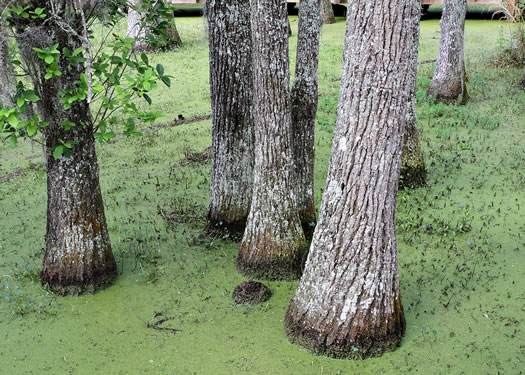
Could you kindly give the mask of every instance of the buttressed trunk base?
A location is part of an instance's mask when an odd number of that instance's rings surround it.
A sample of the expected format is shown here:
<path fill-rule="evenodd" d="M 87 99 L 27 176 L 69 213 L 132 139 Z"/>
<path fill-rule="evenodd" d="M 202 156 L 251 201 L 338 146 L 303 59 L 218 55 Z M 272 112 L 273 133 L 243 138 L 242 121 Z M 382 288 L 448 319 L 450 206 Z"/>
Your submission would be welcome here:
<path fill-rule="evenodd" d="M 394 311 L 387 316 L 383 316 L 379 319 L 370 319 L 370 316 L 355 317 L 352 322 L 355 328 L 349 327 L 347 323 L 311 321 L 297 305 L 293 299 L 287 310 L 285 320 L 285 330 L 290 341 L 303 347 L 315 354 L 344 359 L 362 359 L 381 355 L 385 352 L 394 350 L 400 345 L 406 325 L 400 296 L 393 301 Z"/>

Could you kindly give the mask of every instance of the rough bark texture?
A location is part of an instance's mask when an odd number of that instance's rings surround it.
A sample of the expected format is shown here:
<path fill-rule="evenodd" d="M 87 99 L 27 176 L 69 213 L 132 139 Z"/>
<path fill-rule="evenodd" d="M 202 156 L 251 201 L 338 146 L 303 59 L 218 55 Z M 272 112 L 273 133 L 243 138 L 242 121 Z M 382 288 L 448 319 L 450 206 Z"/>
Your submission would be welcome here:
<path fill-rule="evenodd" d="M 44 128 L 48 177 L 47 182 L 48 197 L 47 212 L 46 247 L 41 276 L 42 284 L 48 284 L 53 291 L 59 294 L 72 294 L 91 293 L 104 288 L 112 283 L 116 275 L 116 265 L 111 250 L 99 181 L 99 174 L 93 134 L 93 127 L 89 106 L 86 101 L 79 102 L 66 111 L 60 101 L 60 90 L 75 89 L 74 81 L 80 81 L 80 74 L 84 72 L 82 64 L 74 67 L 65 59 L 61 59 L 58 67 L 62 75 L 48 80 L 44 79 L 47 64 L 37 57 L 31 47 L 46 48 L 58 42 L 60 51 L 65 46 L 72 51 L 81 46 L 81 42 L 52 21 L 48 20 L 43 24 L 38 20 L 20 24 L 16 32 L 16 37 L 21 47 L 21 55 L 25 65 L 30 71 L 35 90 L 41 99 L 38 103 L 38 110 L 43 121 L 47 121 L 49 125 Z M 80 17 L 71 7 L 63 2 L 59 16 L 80 28 L 82 24 Z M 61 144 L 61 140 L 75 142 L 71 150 L 71 158 L 60 157 L 57 161 L 53 156 L 53 149 Z M 69 120 L 77 124 L 67 132 L 59 123 L 63 120 Z"/>
<path fill-rule="evenodd" d="M 0 105 L 5 106 L 13 106 L 12 99 L 16 83 L 15 82 L 15 77 L 13 67 L 11 60 L 9 56 L 8 43 L 8 37 L 7 33 L 2 24 L 2 20 L 0 18 Z"/>
<path fill-rule="evenodd" d="M 412 94 L 411 78 L 415 67 L 411 57 L 414 19 L 419 15 L 419 0 L 407 1 L 395 0 L 380 2 L 356 0 L 349 11 L 345 41 L 341 87 L 337 122 L 327 180 L 327 185 L 321 205 L 320 215 L 301 282 L 286 314 L 285 327 L 289 339 L 316 353 L 345 358 L 363 358 L 380 354 L 399 346 L 405 325 L 398 280 L 395 209 L 401 158 L 402 140 L 409 98 Z"/>
<path fill-rule="evenodd" d="M 251 209 L 247 221 L 246 229 L 237 260 L 238 269 L 241 273 L 255 278 L 278 279 L 293 279 L 299 277 L 303 252 L 305 248 L 305 239 L 295 204 L 295 197 L 290 106 L 289 73 L 286 2 L 278 0 L 254 0 L 252 10 L 253 62 L 254 66 L 254 86 L 255 154 L 254 187 Z"/>
<path fill-rule="evenodd" d="M 334 12 L 330 0 L 320 0 L 320 8 L 322 24 L 332 24 L 336 22 Z"/>
<path fill-rule="evenodd" d="M 130 3 L 134 6 L 128 8 L 128 16 L 127 37 L 135 39 L 134 46 L 137 51 L 149 51 L 153 50 L 153 45 L 147 41 L 147 34 L 151 33 L 151 30 L 143 24 L 142 16 L 139 11 L 141 4 L 141 0 L 130 0 Z M 182 42 L 180 35 L 176 27 L 175 18 L 169 21 L 169 26 L 164 31 L 164 40 L 165 44 L 159 49 L 167 50 L 181 46 Z"/>
<path fill-rule="evenodd" d="M 464 59 L 464 26 L 467 7 L 467 0 L 444 0 L 443 5 L 443 10 L 440 25 L 440 43 L 436 66 L 433 78 L 427 93 L 429 96 L 433 96 L 437 100 L 447 103 L 456 101 L 460 97 L 463 104 L 468 100 Z"/>
<path fill-rule="evenodd" d="M 296 202 L 303 229 L 307 238 L 311 238 L 316 220 L 316 211 L 313 193 L 314 189 L 314 133 L 318 99 L 318 74 L 319 42 L 321 25 L 320 8 L 320 0 L 302 0 L 300 7 L 295 77 L 291 94 L 291 106 L 294 163 L 296 178 Z"/>
<path fill-rule="evenodd" d="M 212 107 L 212 169 L 210 202 L 208 214 L 209 231 L 222 230 L 237 236 L 242 236 L 250 209 L 253 190 L 254 146 L 254 128 L 252 112 L 252 96 L 253 92 L 252 71 L 250 15 L 250 0 L 208 0 L 207 10 L 209 37 L 210 69 L 210 87 Z"/>
<path fill-rule="evenodd" d="M 411 86 L 412 93 L 408 105 L 407 121 L 405 127 L 403 142 L 403 147 L 401 163 L 400 180 L 399 187 L 416 187 L 426 185 L 426 172 L 423 154 L 420 144 L 416 104 L 417 69 L 413 71 Z M 420 34 L 419 17 L 413 27 L 414 33 L 412 52 L 412 65 L 417 66 L 418 62 L 419 38 Z"/>

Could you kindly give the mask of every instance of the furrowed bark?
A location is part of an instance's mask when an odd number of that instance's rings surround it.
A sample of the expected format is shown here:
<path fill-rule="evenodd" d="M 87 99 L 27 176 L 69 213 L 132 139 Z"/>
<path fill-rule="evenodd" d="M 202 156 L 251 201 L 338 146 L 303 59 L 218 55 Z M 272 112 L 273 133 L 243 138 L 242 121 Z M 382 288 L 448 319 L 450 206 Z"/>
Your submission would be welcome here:
<path fill-rule="evenodd" d="M 250 208 L 253 189 L 254 147 L 254 128 L 252 112 L 252 95 L 253 91 L 252 72 L 252 50 L 250 20 L 250 0 L 208 0 L 207 10 L 209 37 L 210 69 L 210 87 L 212 107 L 212 170 L 208 216 L 208 228 L 210 232 L 223 231 L 239 237 L 243 235 Z"/>
<path fill-rule="evenodd" d="M 44 78 L 48 64 L 38 57 L 32 47 L 45 48 L 58 43 L 60 51 L 66 46 L 71 52 L 82 46 L 82 42 L 53 21 L 47 20 L 45 25 L 37 21 L 24 21 L 18 26 L 16 37 L 21 47 L 21 56 L 25 66 L 30 70 L 35 90 L 41 99 L 37 102 L 40 118 L 50 124 L 43 129 L 46 148 L 48 201 L 47 208 L 46 247 L 41 276 L 41 284 L 48 284 L 52 291 L 60 295 L 71 294 L 93 293 L 112 284 L 116 276 L 116 265 L 112 252 L 108 233 L 99 181 L 99 173 L 93 134 L 93 125 L 88 103 L 84 100 L 76 103 L 67 111 L 59 101 L 61 97 L 60 90 L 76 90 L 75 82 L 80 80 L 80 75 L 85 72 L 83 64 L 72 66 L 67 59 L 60 59 L 58 67 L 62 75 L 48 79 Z M 62 141 L 73 143 L 70 159 L 63 156 L 56 160 L 53 156 L 55 147 L 62 145 Z M 75 25 L 81 25 L 80 18 L 76 12 L 64 5 L 59 16 Z M 68 120 L 76 124 L 68 132 L 60 123 L 64 120 Z"/>
<path fill-rule="evenodd" d="M 240 272 L 250 277 L 270 279 L 294 279 L 300 275 L 301 262 L 305 247 L 305 239 L 295 204 L 296 196 L 294 180 L 289 81 L 289 70 L 286 3 L 279 0 L 254 0 L 252 8 L 252 27 L 254 78 L 255 159 L 254 186 L 251 209 L 247 221 L 246 229 L 237 260 L 237 265 Z"/>
<path fill-rule="evenodd" d="M 334 12 L 330 0 L 320 0 L 320 8 L 321 18 L 322 24 L 332 24 L 336 22 Z"/>
<path fill-rule="evenodd" d="M 417 69 L 414 70 L 411 78 L 412 92 L 408 106 L 407 120 L 404 133 L 399 188 L 408 187 L 418 187 L 426 184 L 426 172 L 423 154 L 420 144 L 418 127 L 416 90 L 417 84 Z M 418 66 L 418 56 L 420 31 L 419 16 L 418 22 L 413 25 L 414 34 L 411 59 L 413 59 L 412 64 Z"/>
<path fill-rule="evenodd" d="M 7 32 L 2 24 L 2 19 L 0 19 L 0 105 L 10 107 L 13 105 L 12 100 L 16 83 L 14 69 L 9 55 L 8 42 L 8 37 Z"/>
<path fill-rule="evenodd" d="M 325 192 L 322 200 L 320 215 L 301 282 L 286 314 L 285 327 L 290 340 L 316 353 L 342 358 L 364 358 L 380 354 L 399 346 L 405 325 L 398 279 L 395 210 L 401 158 L 402 140 L 409 98 L 412 94 L 412 77 L 416 68 L 411 57 L 414 34 L 413 26 L 419 14 L 420 2 L 395 0 L 380 2 L 354 0 L 348 15 L 343 61 L 343 70 L 337 120 Z"/>
<path fill-rule="evenodd" d="M 294 163 L 296 178 L 296 203 L 302 226 L 307 238 L 311 239 L 316 220 L 316 212 L 314 198 L 314 138 L 315 122 L 318 100 L 318 70 L 319 44 L 321 23 L 320 10 L 320 0 L 305 0 L 301 2 L 299 13 L 299 25 L 295 77 L 291 94 L 292 137 L 293 141 Z"/>
<path fill-rule="evenodd" d="M 466 84 L 466 76 L 464 58 L 464 26 L 467 7 L 466 0 L 444 0 L 443 5 L 443 11 L 440 23 L 440 43 L 436 66 L 433 78 L 427 93 L 427 95 L 432 96 L 438 101 L 447 103 L 454 102 L 461 97 L 460 104 L 465 104 L 468 100 L 468 96 Z"/>

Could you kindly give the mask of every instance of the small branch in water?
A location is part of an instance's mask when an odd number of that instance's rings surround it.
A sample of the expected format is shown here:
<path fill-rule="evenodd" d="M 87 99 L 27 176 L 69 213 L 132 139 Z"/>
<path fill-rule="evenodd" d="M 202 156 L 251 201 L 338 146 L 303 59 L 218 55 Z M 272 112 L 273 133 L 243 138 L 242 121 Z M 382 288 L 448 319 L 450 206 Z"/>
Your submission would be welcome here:
<path fill-rule="evenodd" d="M 142 319 L 143 318 L 138 317 L 138 319 L 142 321 L 146 326 L 147 328 L 151 328 L 155 330 L 164 331 L 170 332 L 174 334 L 177 332 L 181 332 L 182 330 L 174 328 L 168 327 L 161 327 L 162 324 L 170 320 L 174 320 L 170 317 L 164 317 L 162 313 L 160 312 L 155 312 L 153 317 L 147 322 Z M 155 319 L 160 318 L 157 320 Z"/>

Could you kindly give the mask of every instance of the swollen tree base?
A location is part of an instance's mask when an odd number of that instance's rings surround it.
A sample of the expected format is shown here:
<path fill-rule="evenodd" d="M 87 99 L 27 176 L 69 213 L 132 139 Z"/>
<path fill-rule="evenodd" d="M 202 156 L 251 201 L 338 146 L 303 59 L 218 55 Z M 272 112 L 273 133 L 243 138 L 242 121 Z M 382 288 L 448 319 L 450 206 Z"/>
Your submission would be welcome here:
<path fill-rule="evenodd" d="M 353 327 L 349 330 L 328 324 L 324 325 L 309 321 L 292 300 L 286 313 L 285 320 L 285 330 L 289 340 L 315 354 L 342 359 L 362 359 L 379 356 L 387 351 L 391 351 L 399 347 L 406 327 L 402 306 L 400 302 L 394 305 L 394 311 L 391 317 L 384 317 L 378 320 L 361 319 L 361 326 Z M 384 324 L 377 326 L 376 322 L 388 322 Z"/>
<path fill-rule="evenodd" d="M 408 166 L 403 166 L 400 171 L 400 175 L 401 177 L 399 183 L 399 190 L 406 187 L 411 188 L 420 187 L 426 185 L 426 175 L 427 177 L 426 170 L 424 164 L 420 165 Z"/>
<path fill-rule="evenodd" d="M 89 278 L 83 279 L 79 279 L 75 274 L 63 269 L 64 267 L 47 265 L 42 271 L 40 276 L 42 285 L 48 286 L 51 291 L 60 296 L 71 295 L 93 294 L 110 286 L 114 283 L 117 274 L 116 265 L 113 259 L 113 262 L 108 262 L 106 266 L 99 269 L 91 270 Z M 64 259 L 61 261 L 66 262 L 69 260 Z M 73 260 L 69 259 L 70 263 Z"/>
<path fill-rule="evenodd" d="M 236 262 L 238 271 L 243 275 L 250 278 L 268 280 L 276 280 L 287 281 L 298 280 L 301 276 L 304 263 L 306 259 L 306 247 L 304 250 L 298 251 L 292 256 L 286 256 L 268 259 L 254 258 L 250 258 L 246 253 L 241 251 L 238 256 Z"/>
<path fill-rule="evenodd" d="M 208 235 L 213 236 L 228 236 L 228 238 L 237 241 L 243 240 L 242 239 L 246 225 L 246 216 L 235 221 L 230 221 L 225 217 L 216 216 L 212 217 L 209 213 L 208 216 L 208 222 L 206 228 Z M 233 215 L 229 215 L 230 217 Z"/>

